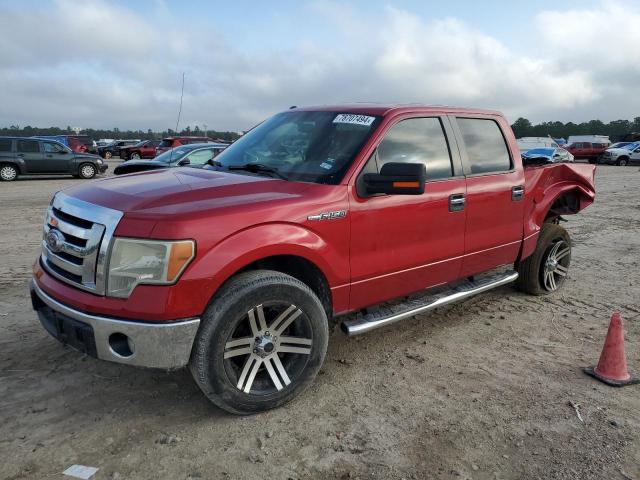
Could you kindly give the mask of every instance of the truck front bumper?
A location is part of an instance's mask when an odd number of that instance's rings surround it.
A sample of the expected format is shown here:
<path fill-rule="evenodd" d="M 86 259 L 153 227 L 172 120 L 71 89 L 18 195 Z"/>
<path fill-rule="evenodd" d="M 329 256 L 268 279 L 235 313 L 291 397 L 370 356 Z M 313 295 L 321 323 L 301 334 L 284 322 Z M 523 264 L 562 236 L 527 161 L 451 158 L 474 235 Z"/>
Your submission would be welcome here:
<path fill-rule="evenodd" d="M 147 323 L 99 316 L 82 312 L 59 302 L 47 294 L 32 280 L 30 285 L 32 304 L 44 328 L 55 338 L 61 342 L 94 357 L 104 360 L 138 366 L 166 369 L 176 369 L 187 365 L 200 321 L 199 317 L 172 322 L 158 323 Z"/>

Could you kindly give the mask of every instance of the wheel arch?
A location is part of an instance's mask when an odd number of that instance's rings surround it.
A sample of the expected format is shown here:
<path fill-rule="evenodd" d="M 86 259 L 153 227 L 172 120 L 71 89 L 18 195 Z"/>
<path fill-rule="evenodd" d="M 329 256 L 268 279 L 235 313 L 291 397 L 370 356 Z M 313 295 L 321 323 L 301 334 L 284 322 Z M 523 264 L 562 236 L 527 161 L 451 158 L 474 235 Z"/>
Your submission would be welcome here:
<path fill-rule="evenodd" d="M 23 163 L 16 161 L 12 159 L 0 159 L 0 166 L 8 165 L 11 166 L 15 167 L 18 171 L 19 174 L 26 174 L 26 167 Z"/>
<path fill-rule="evenodd" d="M 563 185 L 555 185 L 553 189 L 548 191 L 544 194 L 535 197 L 531 214 L 528 219 L 528 224 L 520 254 L 518 260 L 518 262 L 528 257 L 534 252 L 540 231 L 545 223 L 558 223 L 562 215 L 571 215 L 576 214 L 585 208 L 593 202 L 593 194 L 590 194 L 581 187 L 574 184 L 567 184 Z"/>
<path fill-rule="evenodd" d="M 287 224 L 277 224 L 277 232 L 280 242 L 274 243 L 274 224 L 266 224 L 240 232 L 219 243 L 205 254 L 186 272 L 185 280 L 197 279 L 204 281 L 205 289 L 202 293 L 206 302 L 205 308 L 228 281 L 240 273 L 252 270 L 271 270 L 290 275 L 306 284 L 319 298 L 329 318 L 333 316 L 334 311 L 344 311 L 348 303 L 348 289 L 340 287 L 338 295 L 332 288 L 348 282 L 341 277 L 348 276 L 348 272 L 339 272 L 339 265 L 345 264 L 348 270 L 348 261 L 340 262 L 340 256 L 331 245 L 326 243 L 317 234 L 297 225 Z"/>

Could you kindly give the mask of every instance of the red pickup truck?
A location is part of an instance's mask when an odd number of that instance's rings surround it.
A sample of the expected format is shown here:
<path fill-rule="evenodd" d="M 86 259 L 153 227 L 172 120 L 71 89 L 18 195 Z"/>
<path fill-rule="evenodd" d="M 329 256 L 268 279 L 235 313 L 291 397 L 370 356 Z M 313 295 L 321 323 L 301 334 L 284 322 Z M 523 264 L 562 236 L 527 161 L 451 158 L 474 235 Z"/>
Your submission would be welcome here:
<path fill-rule="evenodd" d="M 604 153 L 609 146 L 609 144 L 607 143 L 576 142 L 564 148 L 567 150 L 573 155 L 575 159 L 586 159 L 592 164 L 596 163 L 598 158 Z"/>
<path fill-rule="evenodd" d="M 35 264 L 31 289 L 32 303 L 44 327 L 57 339 L 97 358 L 133 365 L 171 369 L 188 365 L 198 386 L 213 403 L 233 413 L 248 414 L 279 406 L 301 392 L 316 376 L 326 353 L 330 321 L 337 317 L 347 335 L 363 333 L 509 283 L 535 295 L 554 293 L 565 281 L 571 257 L 571 239 L 559 222 L 561 216 L 579 212 L 594 201 L 594 165 L 565 163 L 524 166 L 508 121 L 498 112 L 444 107 L 351 105 L 315 108 L 296 108 L 271 117 L 230 146 L 205 169 L 177 168 L 111 178 L 76 186 L 55 195 L 46 213 L 42 253 Z"/>

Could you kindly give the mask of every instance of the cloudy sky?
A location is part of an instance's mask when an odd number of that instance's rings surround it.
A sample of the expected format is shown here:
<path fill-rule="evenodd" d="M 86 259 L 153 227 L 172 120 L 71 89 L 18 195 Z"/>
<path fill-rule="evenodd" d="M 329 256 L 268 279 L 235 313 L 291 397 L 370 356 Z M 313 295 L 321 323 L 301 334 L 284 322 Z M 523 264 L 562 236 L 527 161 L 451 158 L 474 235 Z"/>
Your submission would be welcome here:
<path fill-rule="evenodd" d="M 640 116 L 640 0 L 495 1 L 451 0 L 440 2 L 390 0 L 204 1 L 0 0 L 0 125 L 69 126 L 132 129 L 163 129 L 175 127 L 182 71 L 186 80 L 181 127 L 207 124 L 209 129 L 244 130 L 270 114 L 297 105 L 355 102 L 414 102 L 497 108 L 505 112 L 511 121 L 522 115 L 535 122 L 547 120 L 582 121 L 597 118 L 605 121 Z"/>

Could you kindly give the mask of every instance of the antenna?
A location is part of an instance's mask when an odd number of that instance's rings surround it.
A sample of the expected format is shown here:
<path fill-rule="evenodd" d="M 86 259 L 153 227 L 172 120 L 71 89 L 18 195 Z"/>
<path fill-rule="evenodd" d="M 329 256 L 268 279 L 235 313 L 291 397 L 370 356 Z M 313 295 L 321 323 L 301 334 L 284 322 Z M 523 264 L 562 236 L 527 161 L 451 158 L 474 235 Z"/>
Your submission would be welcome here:
<path fill-rule="evenodd" d="M 183 102 L 184 87 L 185 81 L 185 72 L 183 72 L 182 75 L 182 82 L 180 100 L 178 114 L 176 124 L 175 133 L 177 136 L 178 132 L 178 127 L 181 115 L 182 106 Z M 170 162 L 168 163 L 172 163 L 173 149 L 172 147 L 170 157 Z"/>

